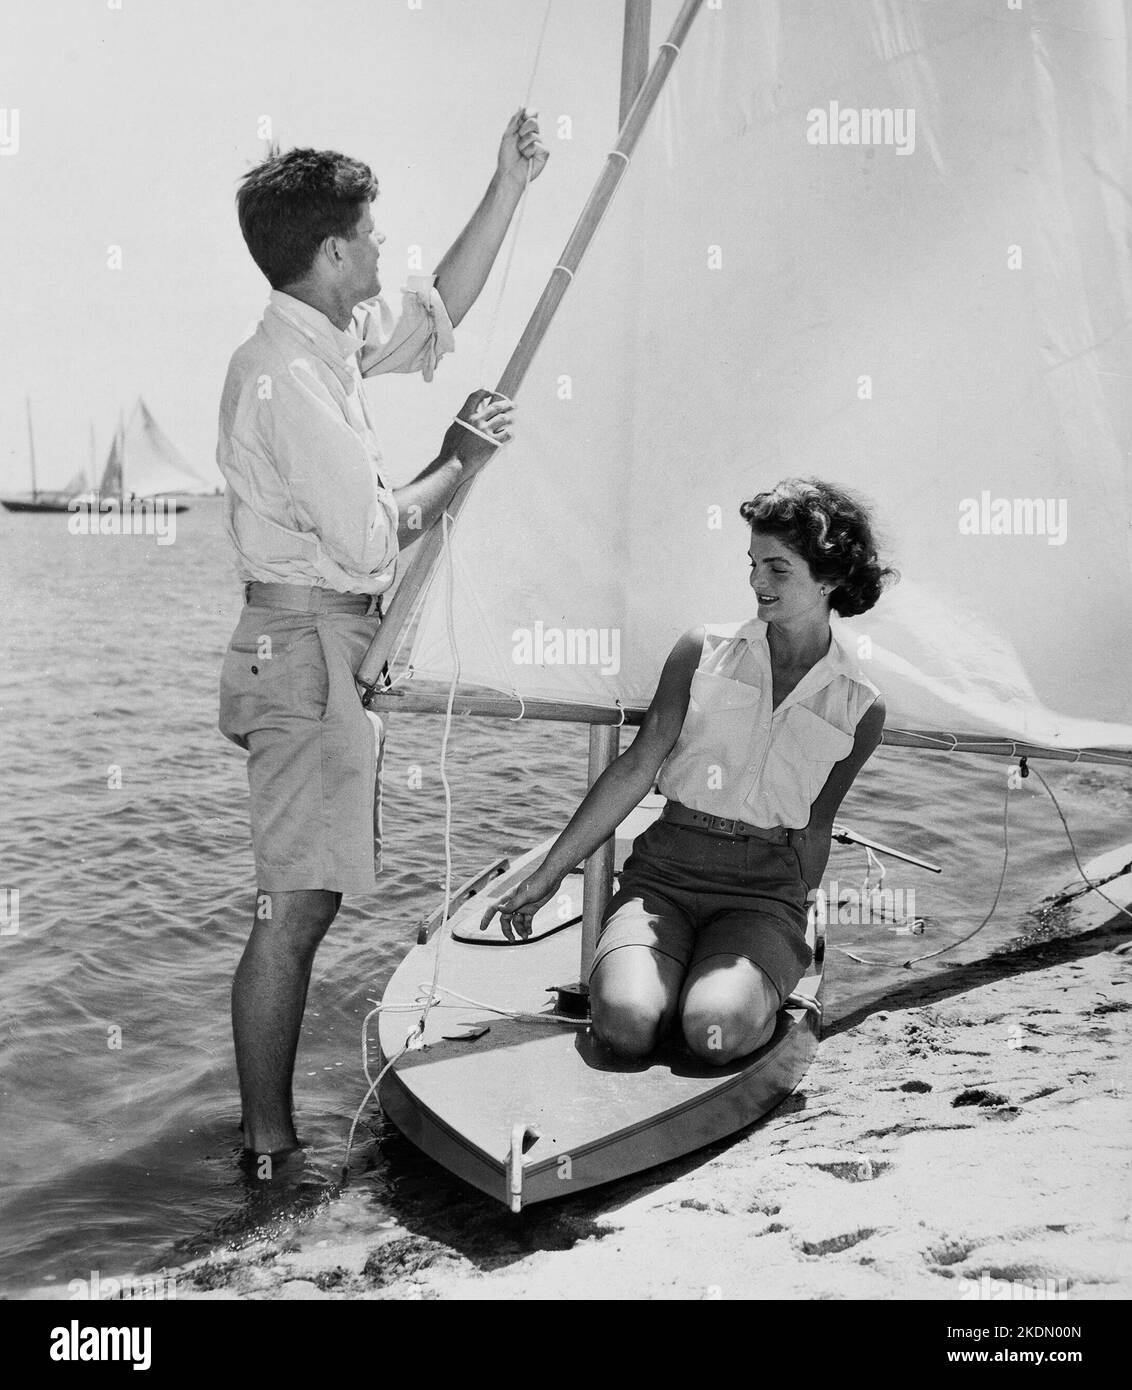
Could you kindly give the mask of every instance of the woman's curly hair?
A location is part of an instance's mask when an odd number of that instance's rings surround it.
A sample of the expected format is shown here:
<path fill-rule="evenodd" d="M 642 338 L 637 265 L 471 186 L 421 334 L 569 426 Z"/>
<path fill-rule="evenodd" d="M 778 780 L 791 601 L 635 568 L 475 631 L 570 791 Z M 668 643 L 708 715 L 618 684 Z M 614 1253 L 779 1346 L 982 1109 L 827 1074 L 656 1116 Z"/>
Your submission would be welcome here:
<path fill-rule="evenodd" d="M 831 608 L 844 618 L 863 613 L 874 607 L 886 586 L 900 578 L 896 570 L 880 564 L 870 509 L 861 499 L 843 489 L 820 480 L 791 478 L 741 504 L 740 515 L 758 532 L 777 536 L 805 559 L 816 582 L 836 584 L 830 598 Z"/>

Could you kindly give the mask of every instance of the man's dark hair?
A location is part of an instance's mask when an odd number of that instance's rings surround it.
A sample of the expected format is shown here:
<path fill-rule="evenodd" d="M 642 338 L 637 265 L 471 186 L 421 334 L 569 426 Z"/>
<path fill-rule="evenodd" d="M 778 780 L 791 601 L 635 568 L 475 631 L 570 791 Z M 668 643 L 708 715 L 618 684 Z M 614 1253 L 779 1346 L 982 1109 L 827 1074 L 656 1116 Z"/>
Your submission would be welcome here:
<path fill-rule="evenodd" d="M 236 199 L 241 232 L 253 258 L 273 289 L 280 289 L 303 278 L 312 265 L 319 246 L 329 236 L 352 238 L 364 205 L 376 198 L 379 184 L 368 165 L 336 152 L 296 148 L 282 154 L 275 153 L 244 175 Z"/>

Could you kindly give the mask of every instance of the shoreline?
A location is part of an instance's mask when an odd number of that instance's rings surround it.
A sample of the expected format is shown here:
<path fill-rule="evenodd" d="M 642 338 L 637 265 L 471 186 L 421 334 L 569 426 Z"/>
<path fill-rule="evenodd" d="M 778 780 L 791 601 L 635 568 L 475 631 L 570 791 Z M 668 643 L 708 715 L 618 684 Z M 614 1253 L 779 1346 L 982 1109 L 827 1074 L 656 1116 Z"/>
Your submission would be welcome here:
<path fill-rule="evenodd" d="M 1098 898 L 1057 919 L 1041 919 L 1025 942 L 893 991 L 883 1002 L 834 1021 L 800 1087 L 770 1115 L 739 1135 L 683 1159 L 515 1216 L 427 1163 L 397 1190 L 391 1219 L 387 1193 L 378 1204 L 363 1176 L 319 1208 L 162 1274 L 176 1279 L 176 1299 L 929 1299 L 1115 1299 L 1132 1297 L 1132 1116 L 1129 1050 L 1132 1034 L 1132 921 Z M 1126 846 L 1088 865 L 1092 874 L 1129 858 Z M 416 1152 L 384 1121 L 380 1142 Z M 1111 885 L 1105 891 L 1123 902 L 1132 889 Z M 26 1296 L 63 1298 L 57 1285 Z"/>

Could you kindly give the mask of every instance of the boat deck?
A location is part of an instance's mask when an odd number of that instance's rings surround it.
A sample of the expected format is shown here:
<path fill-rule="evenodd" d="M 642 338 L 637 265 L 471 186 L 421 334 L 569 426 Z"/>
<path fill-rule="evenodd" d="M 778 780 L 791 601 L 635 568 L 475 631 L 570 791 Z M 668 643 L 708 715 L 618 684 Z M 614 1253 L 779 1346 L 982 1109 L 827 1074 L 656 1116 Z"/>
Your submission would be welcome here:
<path fill-rule="evenodd" d="M 578 979 L 581 927 L 579 920 L 524 944 L 503 945 L 496 922 L 491 931 L 497 945 L 471 944 L 452 935 L 478 936 L 478 921 L 488 900 L 522 877 L 547 846 L 538 847 L 455 913 L 450 923 L 410 951 L 387 986 L 378 1030 L 383 1063 L 401 1049 L 418 1020 L 440 950 L 440 1001 L 430 1012 L 422 1045 L 402 1055 L 381 1086 L 381 1102 L 387 1114 L 414 1143 L 467 1181 L 515 1207 L 569 1194 L 678 1157 L 741 1129 L 778 1104 L 799 1083 L 816 1049 L 820 1024 L 815 1010 L 785 1008 L 772 1040 L 756 1054 L 725 1067 L 705 1067 L 674 1043 L 639 1063 L 621 1061 L 597 1041 L 588 1027 L 504 1018 L 484 1006 L 531 1013 L 553 1013 L 552 987 Z M 639 807 L 618 831 L 618 860 L 622 862 L 630 841 L 657 812 L 658 803 Z M 534 928 L 558 927 L 561 901 L 546 905 Z M 813 997 L 820 990 L 820 966 L 799 985 L 799 993 Z M 562 885 L 581 911 L 581 875 L 575 874 Z M 470 1004 L 444 991 L 458 991 Z"/>

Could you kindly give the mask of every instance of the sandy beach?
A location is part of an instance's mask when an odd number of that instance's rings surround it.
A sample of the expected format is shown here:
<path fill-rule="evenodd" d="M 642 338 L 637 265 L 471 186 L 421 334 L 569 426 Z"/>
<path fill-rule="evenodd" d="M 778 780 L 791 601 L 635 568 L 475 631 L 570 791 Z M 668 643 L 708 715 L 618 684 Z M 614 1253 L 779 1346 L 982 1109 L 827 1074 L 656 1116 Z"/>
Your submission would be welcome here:
<path fill-rule="evenodd" d="M 914 976 L 879 1007 L 830 1025 L 804 1084 L 773 1115 L 737 1138 L 674 1164 L 515 1218 L 472 1194 L 443 1208 L 409 1197 L 397 1222 L 374 1217 L 364 1184 L 357 1184 L 310 1216 L 238 1249 L 221 1250 L 175 1271 L 178 1298 L 231 1299 L 929 1299 L 1022 1298 L 1117 1299 L 1132 1296 L 1129 1230 L 1132 1154 L 1128 1046 L 1132 1031 L 1132 920 L 1096 899 L 1074 909 L 1070 936 L 1063 922 L 1040 924 L 1031 938 L 926 982 Z M 1129 896 L 1126 877 L 1106 890 L 1123 903 Z"/>

